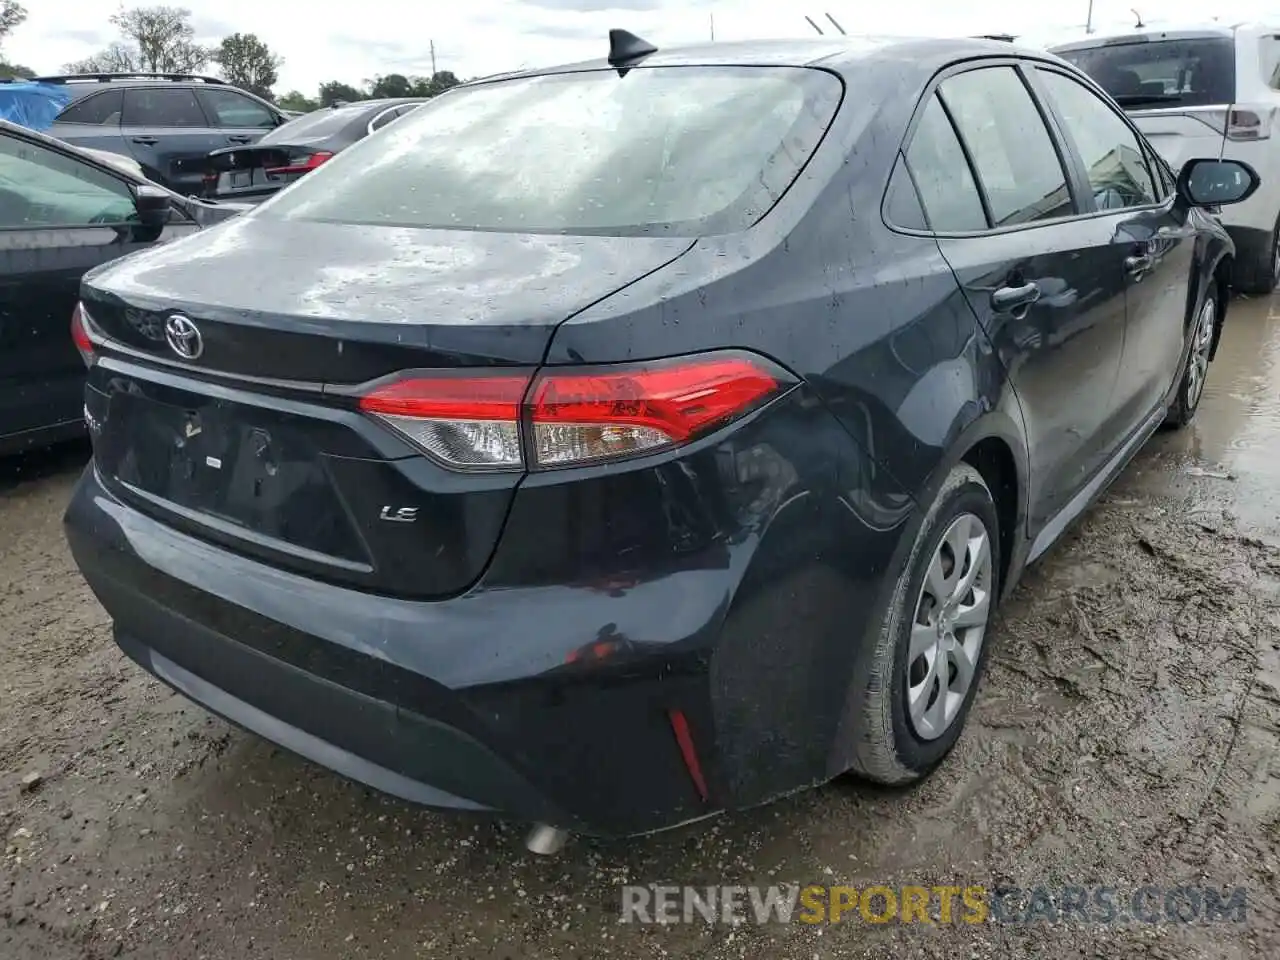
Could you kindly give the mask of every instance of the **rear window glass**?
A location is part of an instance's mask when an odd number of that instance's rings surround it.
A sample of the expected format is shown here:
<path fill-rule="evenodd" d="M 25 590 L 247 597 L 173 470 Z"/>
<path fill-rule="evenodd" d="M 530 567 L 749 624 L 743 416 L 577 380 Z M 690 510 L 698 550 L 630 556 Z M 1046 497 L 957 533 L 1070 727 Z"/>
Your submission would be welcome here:
<path fill-rule="evenodd" d="M 838 106 L 843 86 L 833 74 L 807 68 L 671 67 L 570 73 L 494 82 L 448 92 L 343 153 L 262 206 L 253 216 L 348 223 L 541 233 L 708 235 L 745 229 L 765 214 L 790 185 L 819 142 Z"/>
<path fill-rule="evenodd" d="M 1184 106 L 1226 105 L 1234 101 L 1235 77 L 1234 43 L 1227 37 L 1117 43 L 1058 51 L 1059 56 L 1086 72 L 1123 107 L 1142 109 Z"/>
<path fill-rule="evenodd" d="M 349 125 L 356 123 L 367 111 L 363 108 L 322 108 L 289 121 L 265 135 L 260 142 L 265 143 L 287 143 L 297 139 L 311 139 L 326 138 L 339 132 Z"/>

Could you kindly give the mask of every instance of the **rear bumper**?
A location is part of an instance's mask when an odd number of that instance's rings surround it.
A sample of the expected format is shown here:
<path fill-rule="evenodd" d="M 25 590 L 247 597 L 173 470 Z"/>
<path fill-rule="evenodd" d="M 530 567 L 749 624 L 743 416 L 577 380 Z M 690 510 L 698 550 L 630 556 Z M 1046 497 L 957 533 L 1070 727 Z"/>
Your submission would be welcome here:
<path fill-rule="evenodd" d="M 821 407 L 796 393 L 719 443 L 707 443 L 681 459 L 560 483 L 558 477 L 529 478 L 515 500 L 497 551 L 481 581 L 457 598 L 429 602 L 381 596 L 293 574 L 169 527 L 115 498 L 88 466 L 66 510 L 65 534 L 84 577 L 113 620 L 117 643 L 141 666 L 188 697 L 246 729 L 375 789 L 429 806 L 483 810 L 605 837 L 647 833 L 821 782 L 847 768 L 859 653 L 887 602 L 886 571 L 899 561 L 914 508 Z M 675 731 L 673 712 L 687 723 L 700 776 L 694 776 Z M 595 538 L 625 538 L 632 551 L 590 549 Z M 606 512 L 627 502 L 635 516 Z"/>
<path fill-rule="evenodd" d="M 611 690 L 559 672 L 562 645 L 571 643 L 585 611 L 569 590 L 559 609 L 493 593 L 479 610 L 465 597 L 449 602 L 423 603 L 375 597 L 287 574 L 176 532 L 116 500 L 100 483 L 91 463 L 77 487 L 64 519 L 67 538 L 84 577 L 113 620 L 117 644 L 143 668 L 208 710 L 297 754 L 388 794 L 432 807 L 483 810 L 603 836 L 640 833 L 713 812 L 693 789 L 665 713 L 653 705 L 677 702 L 697 679 L 631 665 L 632 679 L 616 679 Z M 705 729 L 705 716 L 690 716 L 690 722 Z M 501 645 L 520 656 L 502 657 Z"/>

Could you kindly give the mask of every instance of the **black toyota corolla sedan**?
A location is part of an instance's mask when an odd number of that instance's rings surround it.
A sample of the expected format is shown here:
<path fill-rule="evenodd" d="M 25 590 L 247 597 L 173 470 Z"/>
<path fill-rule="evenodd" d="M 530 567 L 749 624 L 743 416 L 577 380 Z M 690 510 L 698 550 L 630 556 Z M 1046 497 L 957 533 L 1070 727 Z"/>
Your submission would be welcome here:
<path fill-rule="evenodd" d="M 1160 424 L 1183 425 L 1195 414 L 1227 304 L 1233 245 L 1203 207 L 1242 200 L 1258 178 L 1241 163 L 1196 159 L 1175 176 L 1098 86 L 1059 59 L 992 41 L 821 39 L 661 51 L 618 31 L 608 60 L 492 79 L 457 89 L 340 154 L 244 217 L 92 273 L 73 322 L 91 363 L 85 400 L 95 452 L 66 513 L 71 549 L 129 656 L 169 685 L 230 721 L 372 787 L 431 806 L 489 810 L 535 823 L 544 848 L 570 830 L 618 837 L 748 806 L 847 772 L 890 784 L 925 776 L 956 743 L 982 674 L 995 602 L 1086 508 Z"/>

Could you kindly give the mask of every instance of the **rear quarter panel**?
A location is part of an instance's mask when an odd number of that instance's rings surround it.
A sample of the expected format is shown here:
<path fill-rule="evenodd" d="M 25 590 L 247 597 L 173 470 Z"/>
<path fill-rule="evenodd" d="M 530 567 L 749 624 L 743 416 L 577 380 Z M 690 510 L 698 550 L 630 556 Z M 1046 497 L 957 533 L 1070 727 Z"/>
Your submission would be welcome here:
<path fill-rule="evenodd" d="M 858 714 L 864 662 L 923 513 L 917 508 L 899 510 L 878 533 L 875 550 L 831 525 L 820 527 L 813 518 L 833 515 L 837 495 L 858 492 L 868 503 L 927 502 L 968 443 L 996 434 L 1021 451 L 1021 418 L 994 354 L 932 238 L 894 234 L 882 222 L 881 200 L 903 133 L 932 66 L 904 60 L 881 72 L 875 89 L 848 96 L 822 145 L 785 198 L 759 224 L 743 234 L 702 239 L 686 256 L 560 325 L 548 349 L 548 363 L 616 362 L 734 347 L 750 349 L 776 359 L 803 377 L 813 400 L 825 406 L 858 452 L 857 482 L 835 447 L 817 431 L 792 442 L 812 445 L 810 455 L 787 458 L 803 466 L 794 483 L 805 504 L 789 499 L 763 527 L 789 533 L 756 541 L 737 593 L 731 598 L 713 664 L 713 712 L 739 805 L 768 797 L 783 782 L 818 781 L 849 768 L 849 726 Z M 735 778 L 733 761 L 762 748 L 779 757 L 779 729 L 765 718 L 792 717 L 786 738 L 818 746 L 798 753 L 803 766 L 774 781 L 762 770 Z M 769 709 L 747 708 L 745 701 L 766 690 Z M 786 684 L 780 681 L 773 667 L 792 663 Z"/>

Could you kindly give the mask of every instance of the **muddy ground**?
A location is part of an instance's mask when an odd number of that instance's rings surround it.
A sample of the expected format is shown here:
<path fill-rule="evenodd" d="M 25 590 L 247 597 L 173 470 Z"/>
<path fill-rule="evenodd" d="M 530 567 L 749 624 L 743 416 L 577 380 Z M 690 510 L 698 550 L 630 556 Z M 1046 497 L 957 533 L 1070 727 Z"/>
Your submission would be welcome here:
<path fill-rule="evenodd" d="M 1024 582 L 1003 615 L 975 712 L 952 759 L 926 784 L 900 793 L 840 783 L 763 809 L 639 841 L 606 845 L 576 841 L 554 860 L 527 856 L 516 829 L 484 820 L 426 812 L 371 793 L 206 716 L 129 664 L 110 641 L 107 619 L 77 575 L 61 536 L 59 516 L 86 453 L 78 448 L 0 465 L 0 957 L 272 958 L 771 957 L 1280 957 L 1280 308 L 1265 301 L 1237 301 L 1195 428 L 1155 439 L 1086 519 Z M 1247 888 L 1244 922 L 1178 923 L 1023 922 L 925 926 L 848 921 L 834 926 L 620 925 L 620 884 L 627 883 L 769 883 L 1085 885 Z M 36 770 L 44 780 L 24 791 L 22 777 Z"/>

